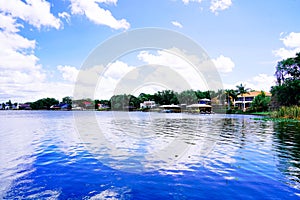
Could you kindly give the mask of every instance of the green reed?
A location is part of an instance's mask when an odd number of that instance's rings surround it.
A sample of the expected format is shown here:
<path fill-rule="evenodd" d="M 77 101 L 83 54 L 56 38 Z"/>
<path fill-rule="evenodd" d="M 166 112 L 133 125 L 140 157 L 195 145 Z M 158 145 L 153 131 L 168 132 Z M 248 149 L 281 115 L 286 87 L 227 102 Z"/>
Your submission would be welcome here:
<path fill-rule="evenodd" d="M 298 106 L 284 107 L 286 106 L 282 107 L 278 110 L 271 113 L 271 117 L 274 118 L 283 118 L 292 119 L 296 119 L 300 120 L 300 106 Z"/>

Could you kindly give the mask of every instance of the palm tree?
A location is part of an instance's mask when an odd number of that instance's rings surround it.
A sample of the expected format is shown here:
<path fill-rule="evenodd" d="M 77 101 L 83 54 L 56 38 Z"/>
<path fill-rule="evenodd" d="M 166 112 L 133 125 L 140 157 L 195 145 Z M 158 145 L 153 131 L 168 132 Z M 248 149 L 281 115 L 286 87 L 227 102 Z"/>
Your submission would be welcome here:
<path fill-rule="evenodd" d="M 228 103 L 228 110 L 230 110 L 230 105 L 232 104 L 231 100 L 232 101 L 237 99 L 237 91 L 232 89 L 227 89 L 226 88 L 225 93 L 227 97 Z"/>
<path fill-rule="evenodd" d="M 249 94 L 249 92 L 250 88 L 245 88 L 245 85 L 239 84 L 241 85 L 237 85 L 236 87 L 237 89 L 237 95 L 241 95 L 243 100 L 242 106 L 243 106 L 242 108 L 244 112 L 245 109 L 245 102 L 244 104 L 245 100 L 243 96 L 245 94 Z"/>

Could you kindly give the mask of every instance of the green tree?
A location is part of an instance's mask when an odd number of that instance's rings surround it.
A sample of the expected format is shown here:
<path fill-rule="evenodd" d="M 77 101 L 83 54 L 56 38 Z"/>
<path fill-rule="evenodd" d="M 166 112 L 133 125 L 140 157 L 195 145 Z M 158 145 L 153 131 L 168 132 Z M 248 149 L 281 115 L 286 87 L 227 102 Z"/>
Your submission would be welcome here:
<path fill-rule="evenodd" d="M 198 99 L 196 95 L 195 91 L 191 90 L 185 90 L 178 94 L 178 99 L 179 103 L 184 104 L 188 104 L 186 105 L 197 103 L 198 101 Z"/>
<path fill-rule="evenodd" d="M 38 110 L 41 109 L 47 109 L 49 110 L 52 105 L 55 105 L 59 103 L 59 101 L 53 98 L 42 98 L 44 99 L 40 99 L 32 103 L 31 104 L 31 108 L 34 109 Z"/>
<path fill-rule="evenodd" d="M 161 105 L 168 105 L 173 104 L 177 105 L 179 102 L 177 97 L 177 93 L 173 92 L 175 91 L 169 90 L 165 90 L 163 91 L 159 91 L 156 93 L 155 93 L 153 97 L 155 101 L 156 102 Z"/>
<path fill-rule="evenodd" d="M 12 103 L 10 99 L 8 102 L 5 103 L 9 106 L 10 110 L 12 107 Z"/>
<path fill-rule="evenodd" d="M 236 90 L 230 89 L 226 89 L 225 92 L 228 106 L 228 110 L 232 109 L 231 108 L 231 105 L 233 105 L 233 101 L 237 99 L 237 95 L 238 95 Z"/>
<path fill-rule="evenodd" d="M 277 63 L 275 75 L 277 80 L 276 86 L 271 87 L 272 99 L 272 106 L 273 108 L 277 108 L 282 106 L 286 106 L 299 105 L 300 103 L 300 53 L 297 53 L 295 58 L 288 58 Z"/>
<path fill-rule="evenodd" d="M 110 100 L 111 104 L 111 109 L 114 110 L 130 110 L 135 108 L 139 108 L 140 102 L 140 100 L 136 97 L 132 95 L 122 94 L 124 95 L 116 95 L 112 96 Z"/>
<path fill-rule="evenodd" d="M 62 97 L 62 102 L 68 104 L 72 106 L 72 98 L 68 96 L 67 96 L 63 98 Z"/>
<path fill-rule="evenodd" d="M 267 96 L 266 95 L 264 91 L 261 91 L 261 94 L 257 95 L 252 102 L 250 109 L 257 112 L 268 111 L 270 100 L 271 102 L 271 98 Z"/>
<path fill-rule="evenodd" d="M 154 96 L 150 94 L 143 93 L 140 93 L 139 97 L 138 95 L 138 98 L 140 102 L 149 101 L 153 101 L 154 100 Z"/>
<path fill-rule="evenodd" d="M 277 79 L 277 84 L 279 85 L 284 84 L 284 83 L 287 79 L 288 81 L 299 80 L 300 78 L 300 52 L 296 54 L 296 57 L 292 58 L 288 58 L 277 63 L 276 70 L 275 74 Z"/>
<path fill-rule="evenodd" d="M 96 111 L 98 108 L 99 110 L 99 105 L 97 104 L 101 104 L 105 105 L 110 108 L 111 106 L 111 104 L 109 100 L 95 100 L 94 102 Z"/>
<path fill-rule="evenodd" d="M 195 93 L 196 95 L 199 101 L 199 99 L 204 99 L 205 98 L 210 99 L 211 97 L 210 96 L 210 92 L 209 91 L 205 91 L 203 92 L 199 90 L 195 91 Z"/>
<path fill-rule="evenodd" d="M 238 85 L 236 86 L 237 90 L 237 95 L 241 95 L 242 99 L 243 97 L 243 103 L 244 101 L 244 96 L 242 95 L 246 94 L 250 94 L 249 93 L 250 88 L 245 88 L 245 85 L 239 84 L 241 85 Z M 242 109 L 245 110 L 245 105 L 246 104 L 242 103 Z"/>

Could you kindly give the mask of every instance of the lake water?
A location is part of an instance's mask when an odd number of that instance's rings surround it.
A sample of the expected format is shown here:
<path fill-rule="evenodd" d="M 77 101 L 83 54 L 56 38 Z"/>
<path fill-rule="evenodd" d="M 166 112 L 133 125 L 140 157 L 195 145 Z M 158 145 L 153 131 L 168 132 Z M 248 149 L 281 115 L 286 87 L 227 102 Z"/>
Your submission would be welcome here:
<path fill-rule="evenodd" d="M 43 111 L 0 111 L 0 199 L 259 199 L 300 199 L 300 123 L 294 122 L 275 122 L 262 120 L 258 117 L 239 115 L 204 115 L 127 112 L 83 112 Z"/>

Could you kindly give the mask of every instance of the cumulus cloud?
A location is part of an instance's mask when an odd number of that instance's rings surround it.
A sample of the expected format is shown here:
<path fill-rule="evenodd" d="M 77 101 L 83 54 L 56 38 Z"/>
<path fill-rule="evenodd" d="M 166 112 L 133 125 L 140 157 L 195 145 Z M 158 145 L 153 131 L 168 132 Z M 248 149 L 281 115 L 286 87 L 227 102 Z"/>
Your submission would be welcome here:
<path fill-rule="evenodd" d="M 214 59 L 212 59 L 212 60 L 219 72 L 223 73 L 227 73 L 232 71 L 235 66 L 234 62 L 231 59 L 231 58 L 223 56 L 224 55 L 220 55 L 218 58 Z"/>
<path fill-rule="evenodd" d="M 46 1 L 42 0 L 28 0 L 24 1 L 18 0 L 0 0 L 0 9 L 3 13 L 11 15 L 11 16 L 19 18 L 38 28 L 41 28 L 41 26 L 45 26 L 52 27 L 59 29 L 61 25 L 59 18 L 56 18 L 50 11 L 50 3 Z"/>
<path fill-rule="evenodd" d="M 179 28 L 183 28 L 183 25 L 177 21 L 172 21 L 171 23 L 175 26 Z"/>
<path fill-rule="evenodd" d="M 39 69 L 41 67 L 37 64 L 38 58 L 34 54 L 33 49 L 34 51 L 36 43 L 35 40 L 30 40 L 18 34 L 21 25 L 17 23 L 15 18 L 10 15 L 6 15 L 0 12 L 0 26 L 2 30 L 0 32 L 0 70 L 24 70 L 28 71 L 35 70 Z"/>
<path fill-rule="evenodd" d="M 107 69 L 104 74 L 106 78 L 107 77 L 111 78 L 115 80 L 119 80 L 120 79 L 124 76 L 130 71 L 134 69 L 134 67 L 133 66 L 129 66 L 127 63 L 120 61 L 115 61 L 115 62 L 108 65 L 108 69 Z"/>
<path fill-rule="evenodd" d="M 36 47 L 36 41 L 26 38 L 20 34 L 20 29 L 24 27 L 22 23 L 27 23 L 39 29 L 43 26 L 59 29 L 61 25 L 59 20 L 50 13 L 50 5 L 47 1 L 41 0 L 28 0 L 24 1 L 18 0 L 14 0 L 8 1 L 0 0 L 0 100 L 3 102 L 9 99 L 21 102 L 33 100 L 39 97 L 53 96 L 58 88 L 49 86 L 53 83 L 46 82 L 47 73 L 43 70 L 42 66 L 38 63 L 39 59 L 35 54 L 34 51 Z"/>
<path fill-rule="evenodd" d="M 300 52 L 300 33 L 299 33 L 292 32 L 287 35 L 283 37 L 281 37 L 285 34 L 280 33 L 281 38 L 280 39 L 283 43 L 284 47 L 278 49 L 273 51 L 273 54 L 281 59 L 287 59 L 285 58 L 295 57 L 296 53 Z"/>
<path fill-rule="evenodd" d="M 259 91 L 262 90 L 268 92 L 270 91 L 271 87 L 271 86 L 275 85 L 275 77 L 272 75 L 263 74 L 259 74 L 255 76 L 245 80 L 241 80 L 236 82 L 233 84 L 224 84 L 224 88 L 229 89 L 236 89 L 236 85 L 240 85 L 241 83 L 244 85 L 246 85 L 246 88 L 252 88 L 250 89 Z"/>
<path fill-rule="evenodd" d="M 0 12 L 0 27 L 3 31 L 13 33 L 19 32 L 19 27 L 23 27 L 23 25 L 18 23 L 16 23 L 16 19 L 9 15 L 5 15 L 4 13 Z"/>
<path fill-rule="evenodd" d="M 285 37 L 280 39 L 280 41 L 281 39 L 286 47 L 295 48 L 300 47 L 300 33 L 291 32 L 290 34 Z"/>
<path fill-rule="evenodd" d="M 70 23 L 70 19 L 71 17 L 69 13 L 65 12 L 60 12 L 62 13 L 58 13 L 58 16 L 61 18 L 65 19 L 67 23 Z"/>
<path fill-rule="evenodd" d="M 212 13 L 218 14 L 218 11 L 222 11 L 229 8 L 232 4 L 232 1 L 230 0 L 211 0 L 211 4 L 210 8 L 211 12 L 214 12 Z"/>
<path fill-rule="evenodd" d="M 74 67 L 65 65 L 65 66 L 60 65 L 58 66 L 57 67 L 58 71 L 61 72 L 63 79 L 70 82 L 75 82 L 77 78 L 79 71 L 79 70 Z"/>
<path fill-rule="evenodd" d="M 182 58 L 178 56 L 162 50 L 158 50 L 157 52 L 151 53 L 147 51 L 143 51 L 139 53 L 138 58 L 140 60 L 146 63 L 147 64 L 154 64 L 169 67 L 169 69 L 173 71 L 178 73 L 184 81 L 185 79 L 190 86 L 189 90 L 190 89 L 196 89 L 207 90 L 207 83 L 201 72 L 197 71 L 192 65 Z"/>
<path fill-rule="evenodd" d="M 87 80 L 77 81 L 82 90 L 80 89 L 77 96 L 81 96 L 88 95 L 93 98 L 100 99 L 109 99 L 112 95 L 117 94 L 121 91 L 123 91 L 123 85 L 126 91 L 126 87 L 122 84 L 129 84 L 128 87 L 132 84 L 142 84 L 134 90 L 129 93 L 139 95 L 140 92 L 148 92 L 153 93 L 159 90 L 166 89 L 176 89 L 178 85 L 182 85 L 182 83 L 176 79 L 173 80 L 174 84 L 170 86 L 175 88 L 165 88 L 168 86 L 160 85 L 160 80 L 167 79 L 167 75 L 171 80 L 175 72 L 177 78 L 182 78 L 184 80 L 190 84 L 190 88 L 195 89 L 208 90 L 207 85 L 204 78 L 190 64 L 180 57 L 162 50 L 158 51 L 141 51 L 137 56 L 138 59 L 146 64 L 162 66 L 150 72 L 151 74 L 143 74 L 144 65 L 139 67 L 130 65 L 129 64 L 119 60 L 109 64 L 105 70 L 100 66 L 96 66 L 90 69 L 81 71 L 80 73 L 84 79 L 86 77 L 91 77 Z M 95 80 L 97 80 L 97 85 L 95 90 Z M 93 82 L 86 82 L 93 79 Z M 153 83 L 153 79 L 158 81 Z M 85 93 L 88 89 L 90 92 Z M 96 77 L 91 78 L 92 75 Z"/>
<path fill-rule="evenodd" d="M 71 12 L 72 14 L 85 15 L 88 19 L 96 24 L 105 25 L 110 27 L 114 29 L 124 29 L 126 30 L 130 28 L 130 24 L 126 21 L 126 19 L 117 20 L 112 14 L 109 10 L 106 10 L 101 7 L 100 7 L 99 3 L 111 3 L 116 4 L 118 0 L 70 0 L 71 2 Z"/>
<path fill-rule="evenodd" d="M 127 63 L 118 60 L 108 64 L 106 68 L 102 65 L 98 65 L 91 67 L 87 69 L 81 69 L 79 72 L 78 77 L 75 83 L 76 87 L 76 94 L 74 94 L 74 98 L 86 98 L 86 97 L 98 99 L 108 99 L 113 95 L 119 81 L 120 81 L 131 71 L 137 67 L 128 65 Z"/>

